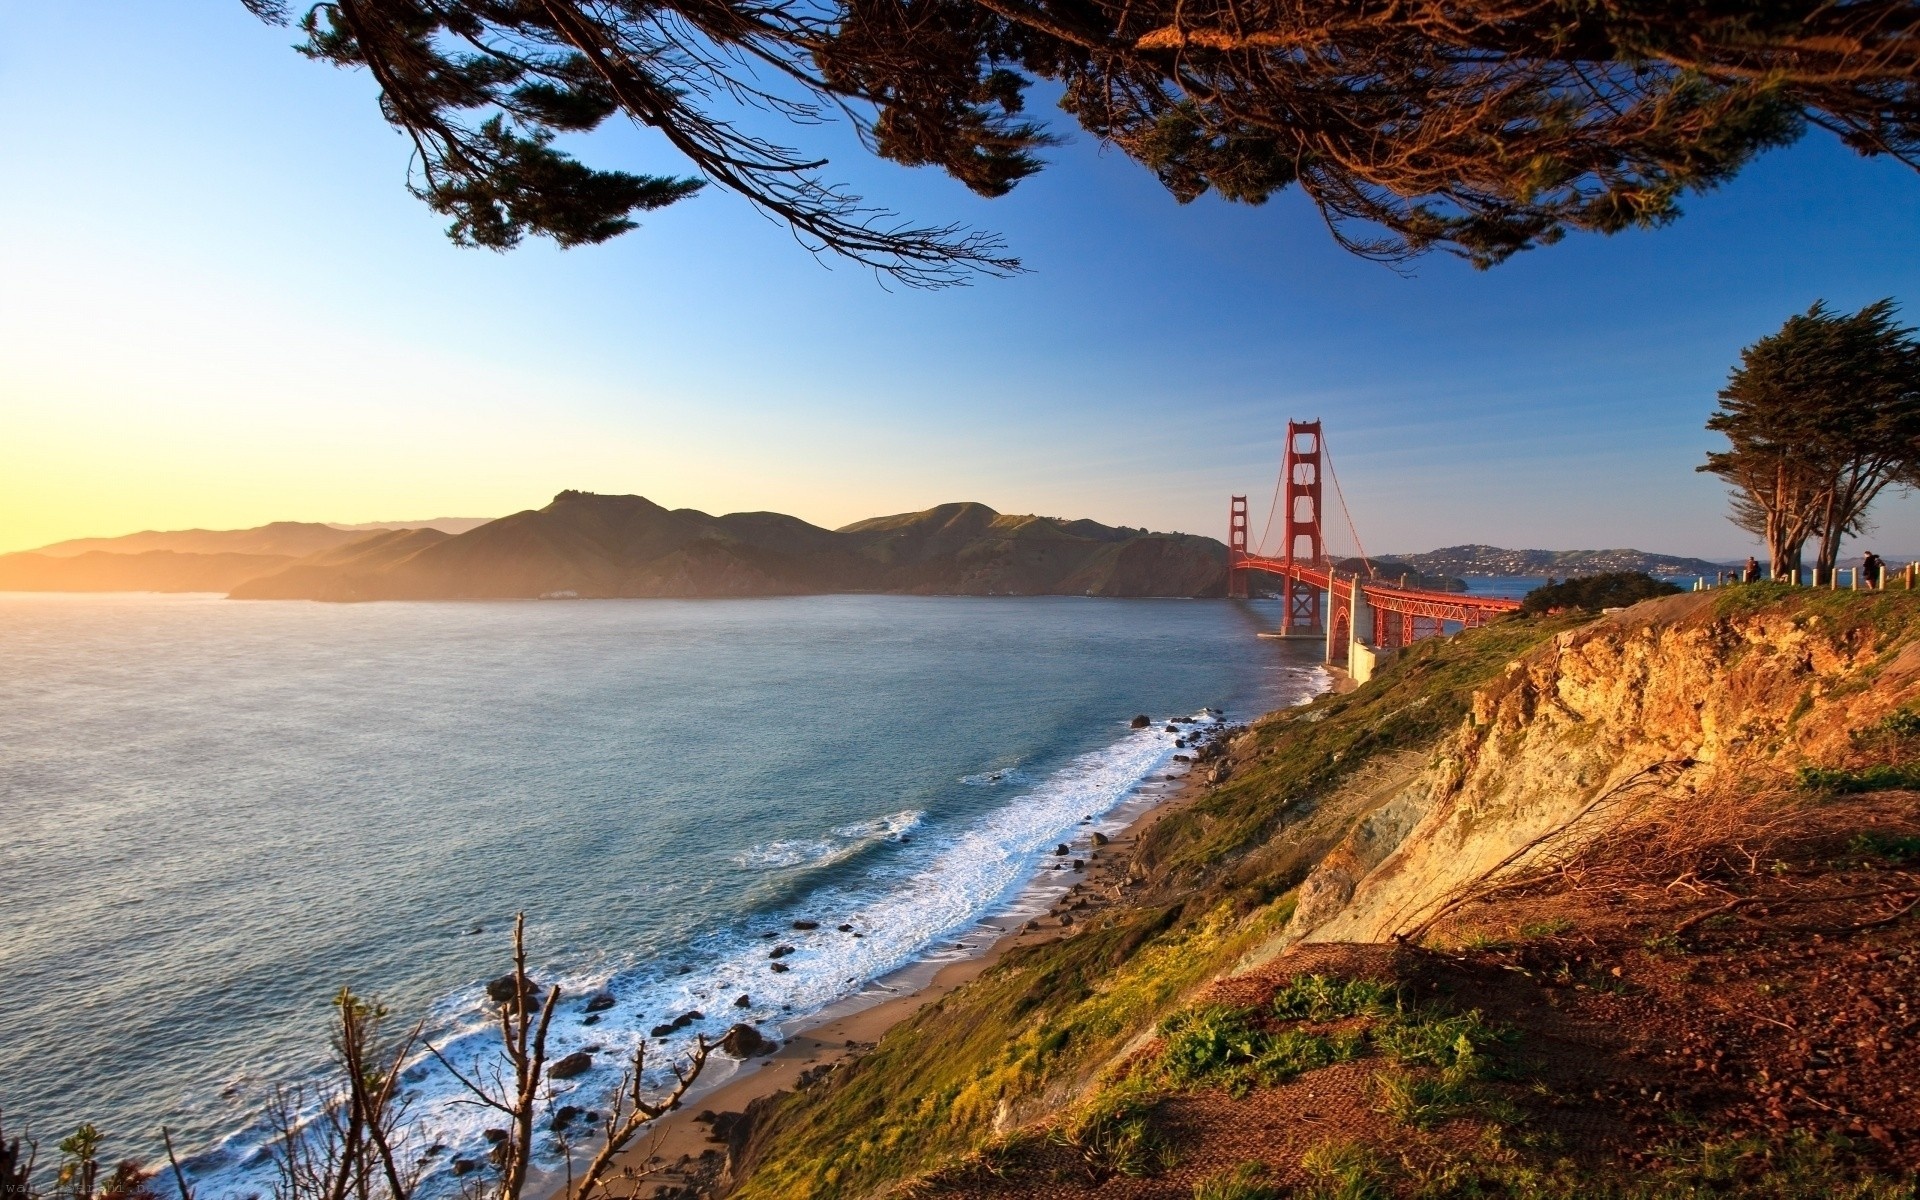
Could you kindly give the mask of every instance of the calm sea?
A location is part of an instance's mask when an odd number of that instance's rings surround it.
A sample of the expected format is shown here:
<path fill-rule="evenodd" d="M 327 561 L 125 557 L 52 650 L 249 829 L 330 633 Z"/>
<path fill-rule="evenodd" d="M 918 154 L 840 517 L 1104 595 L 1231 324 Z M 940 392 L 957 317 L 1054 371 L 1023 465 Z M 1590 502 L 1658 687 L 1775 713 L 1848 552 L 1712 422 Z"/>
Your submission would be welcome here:
<path fill-rule="evenodd" d="M 1166 783 L 1173 735 L 1127 727 L 1132 714 L 1245 716 L 1303 700 L 1321 686 L 1316 646 L 1254 638 L 1278 619 L 1272 603 L 851 597 L 752 600 L 365 604 L 245 603 L 207 597 L 0 595 L 0 1111 L 49 1143 L 85 1119 L 107 1132 L 107 1154 L 152 1157 L 164 1122 L 211 1193 L 264 1188 L 258 1119 L 273 1088 L 310 1079 L 324 1066 L 329 997 L 344 984 L 428 1021 L 428 1034 L 458 1063 L 490 1053 L 480 985 L 505 970 L 511 914 L 526 911 L 536 978 L 566 986 L 553 1054 L 600 1047 L 578 1095 L 590 1105 L 636 1040 L 689 1008 L 707 1014 L 675 1039 L 747 1019 L 773 1034 L 927 956 L 952 952 L 1022 889 L 1051 848 Z M 437 1066 L 418 1067 L 408 1089 L 430 1137 L 461 1153 L 487 1125 Z M 583 1001 L 604 987 L 618 1002 L 589 1026 Z M 774 975 L 765 933 L 797 948 Z"/>

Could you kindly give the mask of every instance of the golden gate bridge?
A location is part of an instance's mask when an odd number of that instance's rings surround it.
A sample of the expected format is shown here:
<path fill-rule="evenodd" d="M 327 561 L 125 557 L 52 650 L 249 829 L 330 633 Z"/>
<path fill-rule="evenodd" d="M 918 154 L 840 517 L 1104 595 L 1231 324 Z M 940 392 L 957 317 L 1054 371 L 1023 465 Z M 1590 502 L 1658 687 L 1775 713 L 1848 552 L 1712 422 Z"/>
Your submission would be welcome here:
<path fill-rule="evenodd" d="M 1282 624 L 1273 636 L 1326 638 L 1326 662 L 1347 664 L 1356 677 L 1364 680 L 1379 657 L 1424 637 L 1444 635 L 1450 626 L 1469 629 L 1521 606 L 1514 600 L 1405 586 L 1404 575 L 1398 584 L 1380 578 L 1365 555 L 1334 477 L 1335 495 L 1348 522 L 1363 569 L 1346 577 L 1325 550 L 1323 480 L 1332 474 L 1320 422 L 1289 422 L 1282 470 L 1260 547 L 1251 545 L 1247 496 L 1230 498 L 1228 596 L 1248 599 L 1255 572 L 1278 578 L 1281 590 Z M 1280 554 L 1262 553 L 1277 512 L 1283 530 Z"/>

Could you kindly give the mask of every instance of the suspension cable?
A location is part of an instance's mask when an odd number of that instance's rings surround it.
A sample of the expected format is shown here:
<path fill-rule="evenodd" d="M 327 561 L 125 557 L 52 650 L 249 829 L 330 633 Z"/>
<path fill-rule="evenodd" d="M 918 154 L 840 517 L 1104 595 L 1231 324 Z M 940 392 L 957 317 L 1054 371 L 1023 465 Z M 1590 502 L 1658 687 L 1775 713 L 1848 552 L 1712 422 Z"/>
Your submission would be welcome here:
<path fill-rule="evenodd" d="M 1263 555 L 1267 553 L 1268 539 L 1286 479 L 1286 454 L 1283 453 L 1282 468 L 1277 478 L 1272 501 L 1260 541 L 1254 548 L 1255 552 Z"/>
<path fill-rule="evenodd" d="M 1326 463 L 1327 471 L 1334 484 L 1337 498 L 1354 544 L 1370 579 L 1374 576 L 1374 570 L 1362 544 L 1344 498 L 1332 461 L 1326 438 L 1323 432 L 1320 439 L 1321 454 Z"/>

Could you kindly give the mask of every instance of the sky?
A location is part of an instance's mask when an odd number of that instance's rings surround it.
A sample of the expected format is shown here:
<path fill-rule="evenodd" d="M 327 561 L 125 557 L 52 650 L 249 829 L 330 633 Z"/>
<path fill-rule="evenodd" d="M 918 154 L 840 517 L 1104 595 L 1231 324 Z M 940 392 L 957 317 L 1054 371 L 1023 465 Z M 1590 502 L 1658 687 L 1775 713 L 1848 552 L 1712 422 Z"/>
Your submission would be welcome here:
<path fill-rule="evenodd" d="M 1320 419 L 1354 527 L 1372 554 L 1470 542 L 1558 549 L 1626 546 L 1722 559 L 1748 552 L 1717 481 L 1692 469 L 1717 442 L 1701 427 L 1740 348 L 1819 298 L 1846 310 L 1892 295 L 1920 320 L 1920 174 L 1849 154 L 1822 133 L 1761 159 L 1665 230 L 1571 238 L 1484 272 L 1436 254 L 1404 274 L 1344 254 L 1297 192 L 1258 207 L 1173 201 L 1147 173 L 1047 112 L 1068 141 L 1009 198 L 984 202 L 941 175 L 866 159 L 840 131 L 804 135 L 833 156 L 828 176 L 921 222 L 955 221 L 1000 233 L 1031 270 L 934 294 L 884 286 L 860 269 L 823 265 L 742 201 L 711 187 L 607 245 L 562 251 L 541 240 L 505 255 L 451 246 L 437 217 L 405 192 L 406 145 L 377 115 L 367 78 L 305 61 L 234 1 L 66 0 L 56 5 L 0 5 L 0 104 L 9 114 L 0 187 L 0 551 L 152 528 L 238 528 L 281 519 L 346 522 L 497 515 L 542 505 L 561 488 L 642 494 L 673 508 L 784 511 L 825 526 L 967 498 L 997 508 L 1223 536 L 1229 495 L 1252 494 L 1256 531 L 1274 486 L 1287 419 Z M 682 168 L 650 133 L 608 126 L 577 147 L 592 164 L 666 174 Z M 1870 547 L 1920 556 L 1920 497 L 1885 498 Z"/>

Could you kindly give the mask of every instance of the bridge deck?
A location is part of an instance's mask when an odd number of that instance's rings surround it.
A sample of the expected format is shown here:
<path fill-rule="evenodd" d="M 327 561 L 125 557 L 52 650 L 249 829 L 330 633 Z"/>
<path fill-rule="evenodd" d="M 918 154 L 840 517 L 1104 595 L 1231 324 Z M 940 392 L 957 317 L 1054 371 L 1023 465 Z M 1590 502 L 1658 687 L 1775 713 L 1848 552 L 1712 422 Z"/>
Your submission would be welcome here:
<path fill-rule="evenodd" d="M 1413 588 L 1404 588 L 1362 581 L 1362 590 L 1367 603 L 1377 611 L 1469 625 L 1481 624 L 1494 615 L 1519 610 L 1520 602 L 1508 599 Z M 1273 575 L 1287 577 L 1322 590 L 1330 590 L 1334 574 L 1329 568 L 1231 550 L 1229 569 L 1254 570 Z"/>

